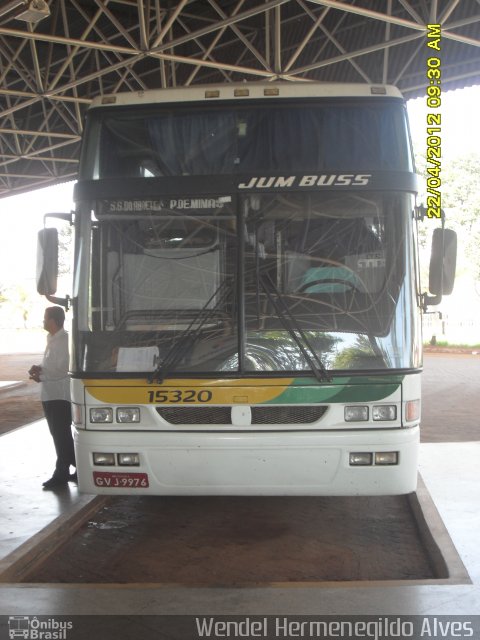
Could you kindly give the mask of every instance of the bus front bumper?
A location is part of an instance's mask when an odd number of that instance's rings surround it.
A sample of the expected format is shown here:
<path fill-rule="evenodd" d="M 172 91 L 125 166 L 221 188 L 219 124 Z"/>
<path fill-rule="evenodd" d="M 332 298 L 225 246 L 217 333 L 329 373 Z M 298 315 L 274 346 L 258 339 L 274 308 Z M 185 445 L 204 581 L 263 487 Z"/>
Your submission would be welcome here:
<path fill-rule="evenodd" d="M 419 426 L 406 429 L 349 431 L 343 432 L 298 431 L 249 433 L 241 432 L 119 432 L 111 433 L 76 430 L 75 443 L 80 492 L 96 494 L 190 495 L 393 495 L 409 493 L 416 490 Z M 388 457 L 374 454 L 398 452 L 396 464 L 374 463 Z M 112 464 L 93 465 L 94 453 L 107 454 Z M 138 466 L 128 466 L 129 454 L 138 454 Z M 354 467 L 351 454 L 367 462 Z M 368 455 L 357 455 L 372 453 L 371 464 Z"/>

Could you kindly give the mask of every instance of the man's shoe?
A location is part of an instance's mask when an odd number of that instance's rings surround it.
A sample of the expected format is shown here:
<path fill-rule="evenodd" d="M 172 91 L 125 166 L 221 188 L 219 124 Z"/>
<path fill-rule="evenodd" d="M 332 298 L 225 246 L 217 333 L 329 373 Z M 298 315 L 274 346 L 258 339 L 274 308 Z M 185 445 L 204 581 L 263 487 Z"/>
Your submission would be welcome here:
<path fill-rule="evenodd" d="M 75 473 L 70 474 L 68 478 L 68 481 L 70 481 L 74 483 L 78 483 L 78 481 L 77 472 L 73 472 Z"/>
<path fill-rule="evenodd" d="M 58 478 L 60 477 L 51 476 L 53 477 L 42 484 L 43 488 L 48 490 L 49 489 L 58 488 L 64 486 L 66 486 L 68 482 L 68 479 Z"/>

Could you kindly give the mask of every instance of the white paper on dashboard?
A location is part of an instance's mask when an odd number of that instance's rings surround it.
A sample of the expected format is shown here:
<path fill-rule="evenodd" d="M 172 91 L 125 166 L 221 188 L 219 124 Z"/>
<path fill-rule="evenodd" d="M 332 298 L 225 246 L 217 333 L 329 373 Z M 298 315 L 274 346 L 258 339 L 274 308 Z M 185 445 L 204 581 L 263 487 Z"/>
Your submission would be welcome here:
<path fill-rule="evenodd" d="M 157 366 L 159 355 L 159 350 L 157 346 L 151 346 L 149 347 L 119 347 L 118 354 L 116 371 L 130 372 L 135 371 L 153 371 Z"/>

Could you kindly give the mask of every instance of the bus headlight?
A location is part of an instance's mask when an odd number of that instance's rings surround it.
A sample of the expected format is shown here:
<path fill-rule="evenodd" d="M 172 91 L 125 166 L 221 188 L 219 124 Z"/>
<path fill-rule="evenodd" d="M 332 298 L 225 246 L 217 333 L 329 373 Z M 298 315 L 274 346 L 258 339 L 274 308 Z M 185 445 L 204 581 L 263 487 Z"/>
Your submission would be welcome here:
<path fill-rule="evenodd" d="M 113 423 L 113 409 L 109 407 L 98 407 L 96 408 L 90 408 L 90 423 Z"/>
<path fill-rule="evenodd" d="M 374 421 L 391 421 L 396 420 L 397 414 L 397 410 L 396 405 L 374 405 L 372 409 L 372 417 Z"/>
<path fill-rule="evenodd" d="M 140 408 L 136 407 L 123 407 L 121 408 L 117 408 L 116 413 L 116 419 L 118 423 L 140 423 Z"/>
<path fill-rule="evenodd" d="M 354 405 L 356 406 L 344 406 L 344 417 L 345 421 L 350 422 L 368 421 L 369 411 L 368 406 Z"/>

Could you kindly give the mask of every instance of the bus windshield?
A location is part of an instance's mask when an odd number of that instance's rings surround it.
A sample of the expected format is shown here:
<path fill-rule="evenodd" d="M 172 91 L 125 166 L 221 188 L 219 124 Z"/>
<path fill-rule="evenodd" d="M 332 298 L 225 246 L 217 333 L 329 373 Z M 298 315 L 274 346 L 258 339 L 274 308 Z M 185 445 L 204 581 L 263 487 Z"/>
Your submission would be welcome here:
<path fill-rule="evenodd" d="M 150 200 L 107 201 L 82 225 L 82 241 L 90 260 L 79 260 L 78 282 L 88 282 L 86 304 L 79 306 L 74 370 L 103 373 L 157 371 L 163 376 L 182 374 L 236 374 L 302 372 L 310 374 L 314 365 L 330 370 L 370 370 L 418 367 L 416 342 L 414 262 L 411 250 L 413 196 L 404 192 L 334 191 L 248 194 L 213 199 L 201 198 Z"/>
<path fill-rule="evenodd" d="M 347 101 L 325 100 L 321 103 L 286 104 L 256 103 L 250 105 L 206 106 L 158 105 L 151 111 L 126 108 L 91 114 L 85 157 L 88 166 L 83 168 L 83 178 L 90 179 L 129 177 L 149 178 L 203 175 L 213 176 L 260 172 L 347 171 L 360 169 L 364 171 L 413 171 L 404 105 L 400 100 L 368 101 L 351 98 Z"/>

